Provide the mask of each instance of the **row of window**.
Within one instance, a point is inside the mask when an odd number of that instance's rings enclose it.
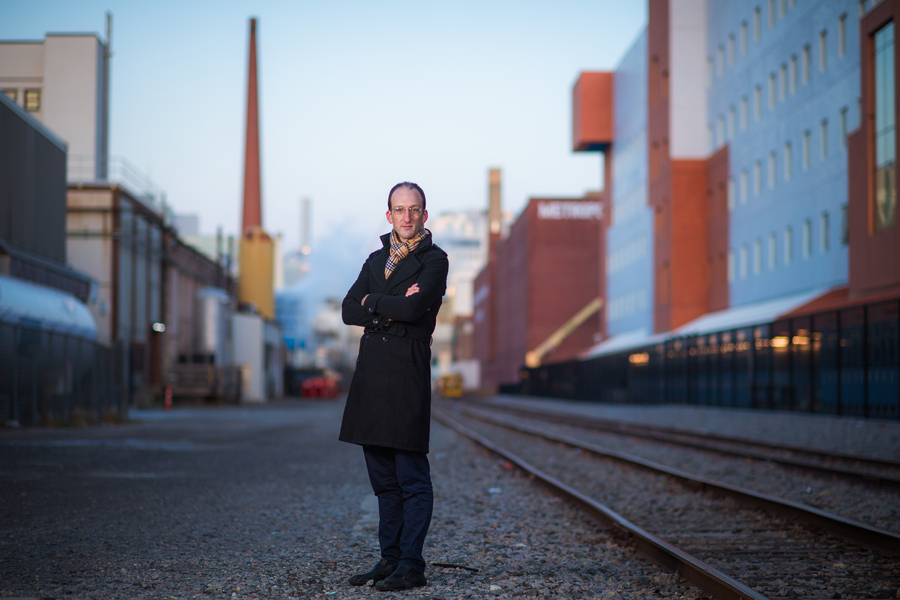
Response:
[[[641,235],[636,238],[630,240],[609,254],[607,258],[607,274],[610,275],[622,270],[647,255],[647,247],[648,247],[646,235]]]
[[[27,111],[34,112],[40,111],[41,103],[41,89],[25,89],[23,92],[23,97],[24,101],[23,106]],[[5,88],[1,90],[9,99],[18,104],[19,89],[13,88]]]
[[[758,197],[762,194],[763,178],[763,161],[757,160],[752,166],[752,181],[749,169],[743,169],[739,176],[739,186],[737,190],[737,200],[742,204],[746,204],[750,196],[750,183],[752,182],[752,193],[754,197]],[[783,181],[788,182],[792,179],[795,167],[794,147],[792,141],[787,141],[784,146],[782,153],[782,164],[781,168]],[[802,133],[799,159],[802,170],[806,171],[811,167],[812,130],[806,130]],[[829,121],[825,119],[820,122],[818,129],[818,151],[819,159],[823,161],[827,159],[829,154]],[[777,180],[778,166],[778,159],[776,151],[771,151],[768,156],[766,172],[767,186],[770,190],[775,188]],[[840,113],[840,126],[839,145],[842,150],[846,148],[848,131],[847,126],[847,109],[843,108]],[[729,179],[729,208],[734,210],[735,193],[733,181]]]
[[[607,317],[609,321],[613,321],[630,316],[636,313],[648,310],[648,295],[646,289],[639,289],[614,297],[610,300],[607,313]]]
[[[725,43],[718,46],[715,58],[708,56],[708,85],[712,86],[714,75],[724,78],[726,66],[730,68],[735,66],[736,47],[739,43],[740,56],[747,55],[750,23],[745,20],[740,23],[739,41],[733,33],[729,34]],[[846,50],[847,15],[845,13],[839,17],[837,25],[837,48],[839,57],[844,57]],[[828,34],[827,29],[820,32],[818,48],[819,70],[824,72],[827,66],[827,40]],[[755,6],[752,17],[753,41],[758,43],[761,38],[762,7]],[[796,7],[796,0],[778,0],[778,17],[784,18],[788,9]],[[774,28],[776,23],[776,0],[768,0],[768,28]],[[810,48],[807,44],[803,51],[803,62],[804,84],[808,81],[810,57]],[[867,8],[875,5],[880,0],[858,0],[858,12],[860,16],[866,12]],[[797,57],[792,58],[792,70],[796,73]],[[786,76],[787,66],[782,64],[782,77]]]
[[[733,249],[728,252],[728,283],[734,282],[736,274],[742,281],[748,277],[752,267],[752,275],[760,275],[763,270],[763,242],[761,238],[757,238],[753,243],[751,257],[751,247],[747,244],[742,245],[737,258],[739,264],[735,265],[735,255]],[[801,255],[804,260],[809,259],[813,252],[813,228],[811,219],[803,221],[800,244]],[[793,228],[789,226],[784,229],[782,240],[783,244],[781,259],[785,266],[791,265],[794,260],[794,235]],[[829,251],[831,245],[830,234],[830,219],[828,211],[820,214],[819,237],[819,248],[822,253]],[[766,263],[769,271],[775,270],[778,262],[778,241],[776,232],[769,233],[767,242]],[[842,208],[841,237],[840,242],[842,246],[847,245],[848,237],[847,210],[845,204]]]

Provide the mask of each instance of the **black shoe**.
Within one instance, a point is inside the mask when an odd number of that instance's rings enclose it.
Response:
[[[407,564],[401,564],[391,575],[381,581],[376,582],[375,588],[380,591],[396,591],[410,589],[427,585],[427,581],[424,575],[414,570]]]
[[[363,573],[354,575],[349,578],[349,584],[356,586],[360,586],[364,585],[370,580],[374,580],[374,582],[378,582],[388,577],[396,570],[397,566],[391,563],[385,559],[381,559],[370,571]]]

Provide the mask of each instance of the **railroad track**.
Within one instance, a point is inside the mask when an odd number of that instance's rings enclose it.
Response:
[[[885,459],[829,452],[789,445],[769,443],[757,440],[731,437],[679,428],[648,425],[555,412],[534,410],[500,405],[479,403],[477,408],[597,431],[643,439],[777,464],[789,468],[823,475],[829,478],[838,478],[892,490],[900,490],[900,462]]]
[[[813,509],[698,478],[639,459],[627,457],[527,425],[457,407],[454,415],[439,409],[435,411],[436,418],[522,468],[580,504],[603,523],[624,532],[634,540],[636,550],[677,573],[716,598],[894,598],[900,583],[900,535]],[[798,519],[814,523],[812,527],[798,523]],[[698,494],[702,489],[714,494]]]

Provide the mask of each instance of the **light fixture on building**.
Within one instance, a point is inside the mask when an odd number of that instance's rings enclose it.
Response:
[[[152,324],[152,330],[155,332],[160,333],[165,332],[166,328],[165,324],[161,322],[156,322]]]

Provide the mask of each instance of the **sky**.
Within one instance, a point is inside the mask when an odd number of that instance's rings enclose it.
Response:
[[[387,191],[400,180],[416,181],[425,189],[430,214],[487,206],[488,168],[503,169],[503,207],[517,215],[531,196],[578,196],[602,186],[599,154],[571,152],[571,91],[580,71],[613,69],[647,21],[645,2],[604,0],[504,1],[241,1],[0,0],[0,40],[42,39],[47,32],[89,32],[105,39],[106,11],[112,12],[110,154],[123,157],[151,178],[176,213],[199,214],[201,233],[238,232],[241,208],[249,20],[257,17],[263,212],[264,228],[283,237],[285,250],[295,249],[300,243],[300,198],[312,199],[312,248],[349,236],[373,237],[390,229],[385,219]]]

